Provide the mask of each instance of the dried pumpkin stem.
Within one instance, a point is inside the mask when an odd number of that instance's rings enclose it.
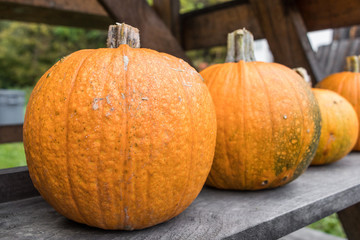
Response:
[[[346,59],[347,66],[347,70],[353,72],[360,72],[360,59],[359,61],[360,56],[348,56]]]
[[[227,53],[226,62],[237,62],[241,60],[245,61],[246,62],[255,61],[254,50],[254,46],[253,48],[254,42],[253,35],[248,31],[244,28],[245,29],[240,29],[228,34]]]
[[[126,44],[133,48],[139,48],[140,46],[140,39],[139,30],[136,28],[131,26],[124,23],[116,23],[116,25],[111,25],[109,26],[107,42],[107,47],[110,48],[116,48],[120,46],[122,44]]]
[[[310,87],[312,87],[311,77],[310,76],[305,68],[300,67],[298,68],[293,68],[294,71],[301,76]]]

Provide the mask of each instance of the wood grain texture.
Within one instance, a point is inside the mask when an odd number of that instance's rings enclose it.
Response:
[[[20,142],[23,140],[23,125],[21,124],[17,124],[19,125],[12,125],[0,126],[0,143]]]
[[[226,34],[240,28],[244,27],[253,32],[255,39],[267,37],[262,32],[258,21],[255,17],[255,14],[251,8],[248,0],[239,0],[225,3],[195,11],[182,15],[183,41],[183,45],[186,50],[193,49],[217,46],[226,44]],[[296,0],[296,4],[299,8],[300,14],[304,20],[305,27],[309,31],[360,24],[360,2],[356,0],[347,0],[343,1],[333,0]]]
[[[148,48],[167,53],[183,59],[188,62],[190,62],[180,45],[165,24],[159,17],[153,9],[149,6],[145,0],[124,0],[120,1],[114,0],[98,0],[115,22],[123,22],[139,29],[140,33],[141,47]]]
[[[356,240],[360,239],[360,230],[359,226],[360,220],[360,203],[358,203],[354,205],[343,210],[337,213],[341,222],[345,232],[349,240]]]
[[[330,28],[338,28],[340,27],[356,25],[360,23],[360,1],[356,0],[296,0],[297,5],[303,17],[306,27],[311,31]]]
[[[260,24],[262,30],[268,42],[274,57],[275,62],[283,64],[291,68],[300,67],[304,67],[309,73],[314,84],[322,79],[322,73],[318,67],[315,55],[312,49],[309,41],[307,37],[307,31],[300,14],[293,0],[284,1],[282,0],[267,1],[259,0],[250,0],[251,5]]]
[[[178,0],[154,0],[153,3],[153,7],[156,12],[163,21],[165,24],[171,31],[178,41],[180,40],[180,1]]]
[[[27,167],[15,167],[17,168],[0,169],[0,203],[10,201],[32,197],[38,195],[38,193],[34,187],[30,178],[29,173]]]
[[[96,0],[88,0],[85,5],[83,0],[75,0],[71,1],[67,0],[54,0],[50,1],[44,0],[0,0],[0,19],[4,19],[21,21],[41,23],[56,25],[61,25],[77,27],[93,28],[106,30],[109,25],[113,23],[106,12]]]
[[[213,47],[213,46],[226,45],[227,38],[227,34],[234,31],[245,27],[246,29],[250,30],[256,39],[261,38],[264,36],[257,20],[249,4],[245,1],[241,0],[242,1],[232,1],[188,13],[181,15],[182,40],[182,44],[186,50]]]
[[[129,232],[121,231],[105,231],[72,222],[61,216],[39,197],[31,198],[24,200],[0,204],[0,236],[6,239],[20,238],[33,239],[46,238],[59,239],[225,239],[264,239],[269,240],[279,238],[333,213],[348,207],[360,201],[360,178],[358,174],[360,167],[358,163],[360,159],[360,153],[354,153],[331,165],[316,167],[310,167],[307,172],[297,180],[281,188],[253,192],[225,191],[208,188],[203,189],[199,196],[188,209],[178,216],[167,222],[145,230]]]

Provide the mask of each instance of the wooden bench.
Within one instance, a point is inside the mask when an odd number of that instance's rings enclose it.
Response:
[[[178,216],[169,221],[147,229],[132,232],[122,231],[106,231],[73,222],[60,215],[40,197],[32,187],[26,168],[20,168],[0,170],[0,234],[0,239],[134,239],[273,239],[277,239],[331,214],[338,212],[349,239],[360,239],[360,153],[352,153],[340,161],[327,166],[311,167],[297,180],[283,187],[275,189],[251,192],[237,191],[226,191],[205,187],[191,206]]]

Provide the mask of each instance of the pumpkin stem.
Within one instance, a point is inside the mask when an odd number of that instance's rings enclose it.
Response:
[[[254,46],[253,48],[254,42],[253,35],[248,31],[244,28],[240,29],[228,34],[227,53],[226,62],[238,62],[242,60],[246,62],[255,61],[254,50]]]
[[[140,39],[139,30],[136,28],[131,26],[124,23],[116,23],[116,25],[111,25],[109,26],[107,42],[107,47],[110,48],[116,48],[120,46],[122,44],[126,44],[133,48],[139,48],[140,46]]]
[[[306,69],[302,67],[297,67],[299,68],[293,68],[294,71],[301,76],[310,87],[312,87],[312,85],[311,78]]]
[[[348,56],[346,59],[347,67],[346,67],[348,71],[355,72],[360,72],[360,59],[359,61],[360,56]]]

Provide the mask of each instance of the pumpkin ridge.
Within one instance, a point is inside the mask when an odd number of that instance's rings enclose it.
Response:
[[[263,75],[257,67],[256,63],[255,65],[254,63],[253,66],[260,77],[260,78],[263,83],[263,84],[266,94],[268,100],[269,112],[269,116],[271,124],[271,139],[270,146],[272,146],[272,145],[274,141],[274,122],[273,115],[270,113],[274,112],[271,110],[273,109],[272,104],[271,105],[272,100],[270,96],[269,91],[264,79],[265,79]],[[270,159],[274,154],[273,149],[271,147],[270,153]]]
[[[341,84],[337,87],[337,92],[342,95],[342,93],[341,93],[345,84],[347,76],[345,75],[344,75],[341,80]]]
[[[242,87],[241,85],[242,90],[241,91],[243,96],[242,107],[242,123],[243,125],[242,138],[244,142],[245,154],[242,159],[242,161],[244,168],[243,181],[243,185],[246,186],[247,178],[246,174],[247,164],[246,166],[248,155],[247,157],[248,149],[248,145],[245,137],[246,125],[246,118],[247,120],[246,111],[246,106],[245,101],[247,98],[247,91],[245,90],[246,88],[248,76],[247,75],[248,72],[246,68],[247,68],[246,64],[244,64],[244,61],[240,61],[238,66],[242,66],[244,67],[240,68],[244,70],[240,73],[244,76],[242,79]]]
[[[172,216],[176,216],[179,208],[181,206],[185,196],[190,180],[190,174],[192,170],[193,150],[194,150],[193,146],[195,141],[194,136],[196,135],[192,134],[191,133],[192,138],[191,149],[191,153],[186,165],[190,166],[189,169],[187,176],[187,180],[184,184],[184,189],[182,192],[181,197],[178,203],[177,207],[174,208],[174,212]],[[192,110],[191,106],[189,106],[190,101],[189,100],[189,95],[187,91],[185,89],[183,84],[187,82],[183,80],[185,79],[184,78],[181,73],[182,72],[178,72],[175,74],[179,77],[178,78],[174,78],[177,83],[182,87],[180,87],[183,91],[185,97],[186,95],[186,102],[185,100],[187,112],[190,117],[191,122],[193,122],[193,117]],[[193,132],[197,131],[194,128],[194,124],[191,124],[192,133]]]
[[[129,184],[127,184],[129,178],[128,175],[134,173],[133,168],[133,161],[129,161],[131,157],[130,154],[130,148],[129,127],[129,106],[130,108],[129,99],[130,95],[128,95],[128,92],[132,92],[129,89],[128,73],[129,65],[127,65],[127,70],[125,70],[125,62],[124,65],[124,82],[125,82],[124,86],[125,96],[124,100],[125,114],[125,131],[122,137],[125,139],[124,154],[124,166],[123,173],[124,179],[123,183],[124,191],[128,193]],[[124,198],[123,205],[123,226],[126,228],[131,227],[131,223],[130,225],[129,220],[128,208],[125,203],[132,201],[130,199],[130,195],[125,194],[123,200]],[[124,52],[127,52],[128,46],[123,44],[122,47],[118,50],[122,50],[121,56],[129,56]],[[131,186],[133,191],[133,180]]]
[[[304,129],[305,124],[304,111],[303,107],[300,102],[298,92],[293,84],[293,79],[289,79],[287,75],[284,77],[288,78],[288,81],[289,85],[293,91],[301,113],[302,119],[302,126],[300,138],[300,146],[297,159],[295,164],[294,163],[292,164],[298,166],[294,172],[293,176],[289,179],[288,180],[289,182],[296,179],[298,177],[297,172],[301,170],[302,171],[299,175],[308,168],[314,155],[317,147],[315,147],[314,153],[309,156],[313,156],[311,157],[306,157],[309,159],[303,159],[303,164],[299,157],[303,156],[303,157],[307,156],[305,152],[307,148],[304,148],[304,133],[305,127]],[[277,74],[281,74],[278,71]],[[316,126],[314,126],[314,127],[316,131]],[[314,135],[315,137],[315,132]]]
[[[75,208],[78,213],[78,217],[79,215],[83,221],[83,223],[88,223],[87,219],[85,218],[81,212],[73,190],[73,186],[72,179],[70,176],[69,152],[69,114],[69,105],[71,101],[71,96],[74,90],[74,88],[76,81],[77,75],[84,63],[86,59],[88,59],[90,55],[94,54],[94,51],[89,50],[91,51],[81,60],[81,62],[78,67],[73,73],[70,89],[67,99],[68,100],[66,104],[66,115],[65,119],[67,119],[66,124],[66,152],[65,157],[66,155],[66,161],[68,181],[70,191],[70,195],[74,203]]]
[[[49,81],[48,76],[55,70],[55,66],[53,66],[48,72],[43,80],[42,84],[41,85],[36,93],[38,95],[41,88],[47,89],[46,88],[50,83],[50,79]],[[41,141],[41,133],[43,129],[42,127],[39,127],[39,130],[37,134],[38,138],[38,141],[36,142],[40,143]],[[41,159],[44,159],[43,155],[42,144],[38,144],[39,147],[39,151]],[[37,122],[40,123],[40,126],[44,126],[42,124],[42,119],[44,119],[41,114],[40,115],[39,113]],[[58,201],[55,201],[56,206],[57,205],[56,207],[58,207]],[[43,166],[40,167],[43,169]],[[37,167],[39,167],[38,165]]]
[[[102,206],[103,201],[102,200],[102,199],[106,199],[106,193],[104,193],[101,189],[101,180],[100,182],[99,177],[103,173],[99,170],[104,168],[100,166],[102,165],[102,163],[101,156],[100,158],[101,154],[100,152],[97,158],[96,169],[96,183],[97,189],[96,191],[98,195],[98,202],[100,213],[101,221],[105,226],[109,226],[111,224],[107,222],[106,223],[105,216],[106,212]],[[108,84],[109,79],[107,76],[102,82],[104,87],[103,88],[99,96],[105,96],[106,89],[106,85]],[[113,61],[116,55],[117,55],[117,51],[112,51],[112,54],[110,58],[109,65],[107,65],[105,69],[103,69],[105,73],[106,68],[113,66]],[[100,136],[98,136],[102,139],[105,139],[105,132],[101,124],[100,126]],[[104,145],[105,141],[100,141],[99,146],[99,151],[102,152]],[[103,116],[105,111],[105,107],[101,107],[101,115]],[[111,211],[114,211],[114,204],[110,204]],[[114,193],[112,192],[111,191],[112,197],[111,199],[114,199]],[[114,178],[112,182],[115,186]],[[101,53],[101,49],[97,52]],[[104,61],[104,58],[101,59]],[[106,50],[108,50],[107,47]],[[107,74],[108,76],[108,71]]]
[[[226,137],[225,130],[225,126],[224,128],[225,123],[224,119],[222,122],[223,126],[222,128],[223,130],[223,134],[224,154],[221,155],[225,158],[227,158],[222,160],[225,162],[227,162],[228,166],[230,166],[230,161],[227,154],[226,142],[225,135]],[[220,67],[222,66],[220,64],[218,68],[217,67],[216,77],[212,78],[212,83],[214,83],[217,81],[214,79],[218,79],[217,76],[221,73],[224,68]],[[223,183],[226,183],[227,178],[223,178],[223,173],[222,175],[220,171],[216,171],[219,172],[215,175],[218,175],[223,181]],[[232,172],[231,167],[225,169],[227,172],[229,169],[229,175],[228,173],[225,175],[230,176],[233,174],[231,174]],[[224,114],[224,108],[222,108]],[[225,85],[225,82],[222,84]],[[217,170],[216,167],[215,170]],[[218,185],[218,184],[219,183],[215,184]],[[229,70],[228,73],[230,72]],[[209,87],[210,89],[210,84]],[[224,85],[223,88],[225,87]],[[226,77],[225,79],[227,79]]]
[[[301,113],[302,119],[302,126],[305,126],[304,111],[300,102],[297,90],[296,89],[292,83],[292,79],[289,79],[289,81],[286,81],[290,84],[289,85],[293,91]],[[302,146],[298,149],[300,149],[297,160],[296,159],[296,164],[299,165],[301,161],[299,161],[301,156],[305,149],[303,151],[304,145],[304,137],[303,139],[304,133],[304,127],[302,127],[301,132],[300,139],[300,146]],[[278,74],[280,73],[278,72],[277,72]],[[286,78],[288,77],[287,75]],[[309,163],[310,165],[310,162]]]

